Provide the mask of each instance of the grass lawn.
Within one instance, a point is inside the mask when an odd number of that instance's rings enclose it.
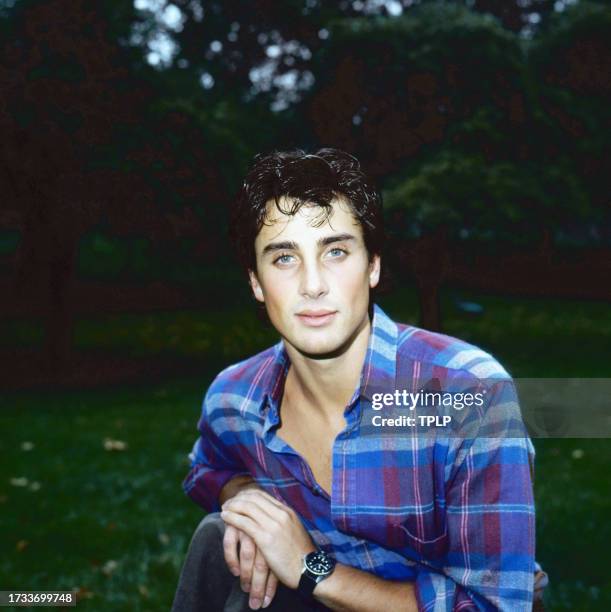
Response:
[[[37,391],[6,394],[0,399],[0,570],[0,589],[55,590],[81,588],[80,608],[104,611],[168,611],[189,539],[203,511],[182,494],[180,485],[188,469],[187,455],[195,439],[201,399],[210,380],[222,366],[267,344],[274,335],[259,331],[253,315],[228,311],[217,317],[195,312],[133,316],[119,315],[78,322],[76,342],[82,349],[104,345],[108,350],[147,351],[198,357],[204,352],[214,351],[219,365],[193,380],[158,381],[152,385],[81,392]],[[550,574],[552,583],[547,600],[548,610],[611,610],[611,579],[606,572],[611,528],[611,442],[607,440],[534,440],[537,451],[536,491],[538,559]],[[476,318],[465,317],[452,307],[452,293],[443,294],[445,333],[462,337],[492,352],[514,376],[610,376],[611,318],[608,305],[597,303],[515,299],[460,294],[483,305],[484,313]],[[415,323],[416,304],[413,292],[382,299],[386,311],[397,319]],[[106,450],[105,439],[125,442],[124,450]]]
[[[2,464],[0,468],[0,563],[1,589],[58,590],[77,588],[87,590],[80,606],[93,610],[168,610],[190,533],[204,512],[183,495],[179,485],[188,468],[186,455],[193,440],[201,390],[212,377],[207,373],[200,382],[175,383],[163,386],[82,393],[26,394],[3,398],[0,411]],[[105,450],[104,439],[125,441],[126,450]],[[9,481],[15,478],[27,479],[27,486],[16,486]]]

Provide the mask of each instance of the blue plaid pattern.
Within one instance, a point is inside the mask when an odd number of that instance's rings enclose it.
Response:
[[[282,342],[218,374],[206,393],[198,426],[199,435],[190,454],[191,468],[183,483],[185,493],[209,512],[219,510],[218,495],[226,482],[237,475],[250,475],[265,490],[295,510],[315,543],[335,556],[337,561],[389,580],[414,581],[419,608],[424,611],[493,610],[528,610],[532,609],[534,572],[541,568],[535,561],[535,515],[532,484],[535,450],[527,434],[518,435],[507,424],[522,421],[512,377],[489,353],[453,337],[394,322],[376,305],[374,309],[371,335],[359,385],[344,412],[346,427],[336,438],[333,448],[331,495],[318,486],[306,461],[276,434],[283,386],[290,363]],[[485,410],[471,410],[464,423],[470,422],[470,435],[443,435],[423,436],[408,432],[390,435],[365,433],[364,420],[371,411],[372,394],[379,390],[412,389],[421,381],[435,379],[444,390],[466,384],[488,392]]]

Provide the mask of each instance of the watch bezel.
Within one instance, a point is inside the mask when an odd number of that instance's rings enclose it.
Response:
[[[329,575],[333,570],[336,563],[334,559],[323,550],[316,550],[318,551],[313,551],[307,554],[304,559],[304,565],[308,572],[318,577]],[[320,572],[315,570],[311,565],[313,563],[324,561],[330,566],[326,571]]]

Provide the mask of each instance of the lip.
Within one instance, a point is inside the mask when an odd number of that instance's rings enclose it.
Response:
[[[305,310],[296,314],[296,316],[307,326],[312,327],[317,327],[324,326],[332,320],[337,313],[337,311],[327,310]]]

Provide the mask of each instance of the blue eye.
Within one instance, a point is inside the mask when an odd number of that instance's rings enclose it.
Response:
[[[282,254],[274,260],[274,263],[287,264],[291,263],[291,260],[292,256],[287,254]]]
[[[343,249],[339,248],[334,248],[329,251],[329,255],[333,257],[334,258],[340,257],[347,254],[347,253],[348,252]]]

